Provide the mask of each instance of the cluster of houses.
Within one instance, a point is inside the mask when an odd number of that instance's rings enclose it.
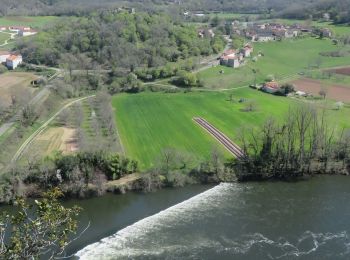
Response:
[[[22,56],[19,54],[11,53],[7,51],[0,51],[0,63],[5,65],[8,69],[13,70],[17,68],[23,61]]]
[[[221,55],[220,60],[220,65],[236,68],[240,67],[244,61],[244,58],[246,58],[250,57],[253,51],[253,47],[249,44],[246,44],[242,49],[238,50],[230,49],[226,51]]]
[[[34,35],[38,33],[37,31],[32,29],[31,27],[27,26],[0,26],[0,31],[7,31],[15,33],[19,36],[23,37],[28,36]]]
[[[253,42],[264,42],[284,39],[285,38],[292,38],[300,36],[303,33],[311,33],[316,31],[324,37],[332,38],[332,32],[327,28],[313,28],[309,26],[300,24],[296,24],[288,25],[277,23],[261,23],[247,22],[233,21],[232,24],[233,33],[244,37]]]

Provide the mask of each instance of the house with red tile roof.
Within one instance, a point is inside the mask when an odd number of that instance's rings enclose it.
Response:
[[[23,61],[22,57],[21,55],[11,54],[6,60],[6,67],[7,65],[8,69],[12,69],[13,70],[17,68]]]

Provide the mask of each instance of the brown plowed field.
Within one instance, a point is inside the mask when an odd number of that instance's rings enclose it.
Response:
[[[319,93],[322,88],[322,84],[320,81],[312,79],[303,78],[303,79],[296,80],[291,83],[295,85],[296,89],[319,97]],[[327,87],[327,94],[326,98],[329,99],[335,100],[337,101],[350,102],[350,87],[349,87],[342,85],[334,84],[332,85]]]
[[[339,68],[328,70],[328,71],[333,73],[340,74],[348,76],[350,76],[350,67],[345,67],[343,68]]]

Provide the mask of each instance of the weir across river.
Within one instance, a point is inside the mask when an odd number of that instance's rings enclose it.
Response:
[[[194,117],[193,120],[210,134],[219,142],[234,156],[239,159],[245,156],[241,148],[236,144],[229,138],[215,127],[204,119],[199,117]]]

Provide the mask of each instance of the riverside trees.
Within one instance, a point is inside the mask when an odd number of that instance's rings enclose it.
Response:
[[[317,109],[310,106],[302,106],[298,108],[290,111],[286,116],[284,121],[278,122],[271,119],[267,121],[259,130],[255,129],[244,130],[240,138],[242,144],[242,148],[246,155],[241,161],[237,161],[231,164],[239,180],[258,179],[285,179],[301,177],[301,176],[322,173],[348,173],[350,162],[350,132],[344,129],[339,136],[336,133],[336,129],[331,127],[327,122],[326,116],[324,111],[320,112]]]
[[[62,256],[66,247],[71,242],[70,235],[75,234],[77,227],[77,222],[76,218],[80,212],[80,208],[76,207],[70,208],[64,208],[57,199],[63,195],[60,190],[56,189],[44,194],[44,198],[40,201],[36,200],[34,205],[29,205],[23,198],[17,198],[15,204],[18,208],[18,213],[11,215],[5,212],[0,217],[0,259],[38,259],[41,257],[48,259],[57,259],[54,257]]]

